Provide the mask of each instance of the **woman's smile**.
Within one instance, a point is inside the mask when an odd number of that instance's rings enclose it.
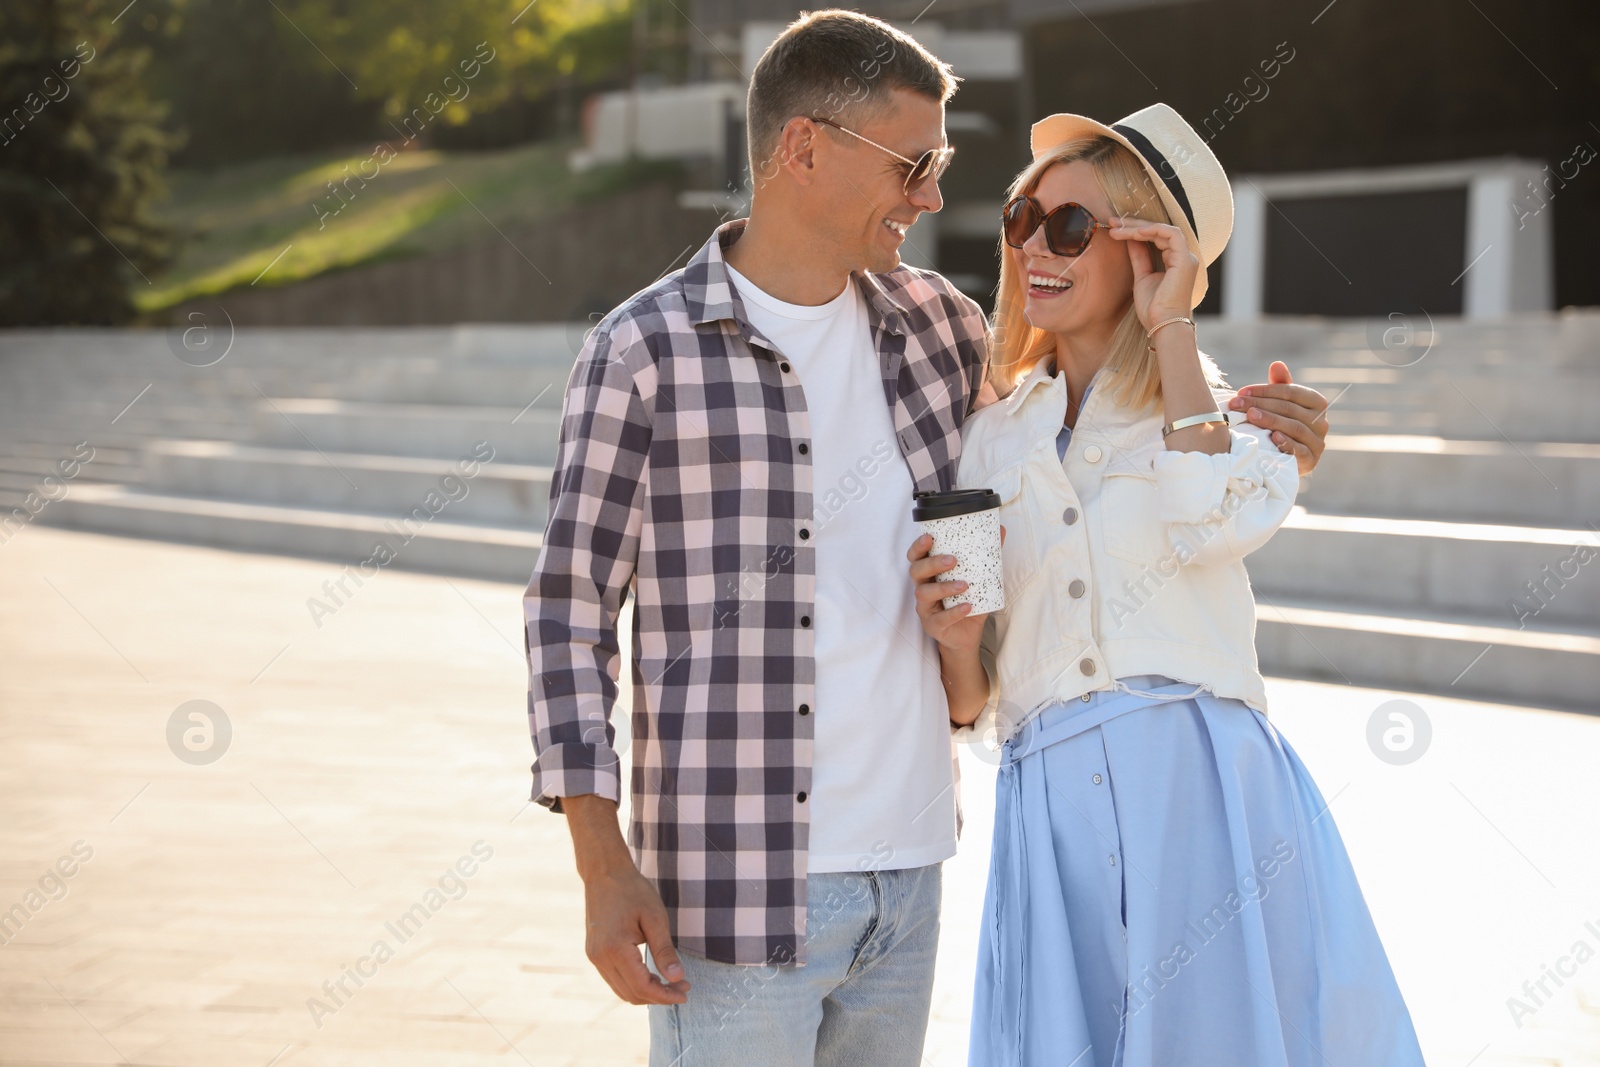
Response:
[[[1027,275],[1028,280],[1027,295],[1030,300],[1048,300],[1062,295],[1073,287],[1074,282],[1063,274],[1037,270],[1030,270]]]

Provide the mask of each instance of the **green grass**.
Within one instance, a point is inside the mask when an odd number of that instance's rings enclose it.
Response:
[[[179,254],[171,268],[134,296],[141,313],[156,314],[187,300],[220,294],[236,288],[288,285],[329,272],[384,260],[434,252],[497,237],[495,230],[537,221],[570,205],[653,181],[676,179],[681,173],[675,165],[633,162],[573,175],[565,163],[573,142],[549,142],[490,152],[406,151],[378,164],[370,148],[264,160],[208,172],[176,171],[169,176],[170,195],[156,210],[157,218],[175,229],[181,238]],[[339,187],[342,200],[326,186],[331,180]]]

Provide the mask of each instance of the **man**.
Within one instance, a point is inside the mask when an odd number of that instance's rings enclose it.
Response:
[[[912,491],[953,488],[963,422],[983,391],[987,328],[980,308],[936,273],[903,266],[899,250],[918,215],[942,207],[937,180],[947,160],[942,112],[957,83],[946,66],[888,25],[851,12],[819,11],[792,23],[752,72],[747,118],[755,192],[749,219],[724,224],[689,263],[612,311],[590,335],[569,382],[544,547],[525,595],[535,800],[567,815],[586,896],[587,955],[620,998],[650,1005],[652,1064],[917,1064],[930,1004],[939,921],[940,863],[955,852],[958,817],[946,705],[934,653],[921,633],[905,565]],[[620,663],[616,621],[628,589],[634,593],[631,854],[616,823],[621,773],[610,723]],[[1309,470],[1322,450],[1324,399],[1285,382],[1253,388],[1261,416]]]

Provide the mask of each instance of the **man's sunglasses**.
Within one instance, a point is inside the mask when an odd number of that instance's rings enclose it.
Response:
[[[1020,249],[1043,223],[1047,247],[1057,255],[1071,257],[1079,256],[1087,249],[1096,230],[1112,228],[1098,220],[1086,209],[1074,202],[1066,202],[1048,212],[1043,212],[1039,204],[1029,196],[1018,196],[1006,204],[1002,212],[1004,238],[1009,246]]]
[[[835,128],[888,154],[911,168],[905,179],[902,192],[909,197],[931,179],[937,181],[948,168],[955,150],[951,145],[925,151],[917,160],[912,160],[829,119],[812,116],[812,121]]]

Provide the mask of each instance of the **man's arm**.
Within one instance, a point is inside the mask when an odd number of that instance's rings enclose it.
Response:
[[[621,604],[636,565],[642,518],[643,471],[650,445],[651,420],[627,362],[627,345],[604,328],[592,332],[577,359],[567,386],[543,543],[524,596],[525,638],[529,664],[528,714],[535,754],[532,799],[560,813],[564,797],[597,793],[615,802],[620,798],[619,760],[610,742],[609,720],[617,699],[620,668],[617,625]]]
[[[524,598],[529,675],[528,713],[534,749],[533,800],[567,816],[586,899],[586,955],[618,996],[631,1003],[682,1003],[687,986],[670,938],[668,916],[656,889],[636,868],[618,826],[619,759],[611,744],[610,716],[616,703],[620,658],[616,628],[621,602],[635,569],[642,517],[643,477],[652,424],[623,344],[606,329],[593,332],[575,363],[566,393],[544,542]],[[670,986],[650,974],[637,950],[647,943]]]
[[[997,394],[989,377],[990,357],[993,342],[992,329],[980,305],[952,286],[949,291],[960,307],[960,316],[966,336],[965,340],[958,342],[958,356],[967,368],[968,390],[966,413],[970,415],[998,399]]]
[[[632,1004],[668,1004],[685,1002],[689,985],[670,937],[669,919],[656,888],[637,870],[619,828],[616,804],[602,796],[587,795],[566,797],[564,806],[573,840],[577,869],[585,887],[586,939],[585,950],[588,959],[619,997]],[[636,946],[646,944],[666,984],[648,971]]]
[[[1306,386],[1293,384],[1287,364],[1275,360],[1269,369],[1269,383],[1244,386],[1229,403],[1230,410],[1245,410],[1251,424],[1270,432],[1272,441],[1281,452],[1296,456],[1300,476],[1307,475],[1316,467],[1325,448],[1329,425],[1328,415],[1329,401],[1318,391]]]

